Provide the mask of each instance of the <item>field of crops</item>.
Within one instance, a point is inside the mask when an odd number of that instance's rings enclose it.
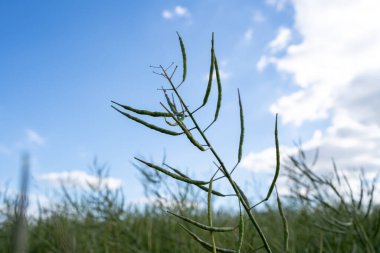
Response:
[[[129,206],[125,204],[121,190],[112,190],[105,187],[92,186],[88,191],[71,195],[64,186],[59,195],[61,199],[54,205],[40,208],[38,215],[25,218],[21,197],[13,198],[5,192],[1,193],[2,208],[0,215],[0,252],[166,252],[204,252],[213,251],[197,240],[210,244],[212,240],[209,231],[200,228],[173,214],[201,223],[208,224],[208,212],[205,199],[200,198],[200,191],[191,186],[184,192],[185,185],[180,185],[182,191],[174,191],[165,197],[174,200],[168,204],[164,200],[164,193],[157,190],[165,183],[157,175],[144,173],[144,183],[148,196],[156,201],[144,206]],[[334,252],[338,253],[357,252],[380,252],[380,208],[373,202],[374,184],[366,180],[364,175],[360,176],[362,188],[358,193],[350,192],[343,174],[338,170],[329,177],[323,177],[316,174],[302,160],[302,156],[292,158],[292,163],[284,168],[292,190],[290,195],[282,197],[283,211],[287,220],[289,235],[287,252]],[[252,212],[266,237],[272,252],[284,252],[284,224],[275,201],[271,200],[259,210]],[[236,252],[239,244],[239,211],[226,209],[223,211],[213,210],[213,227],[231,228],[229,232],[222,233],[214,232],[213,236],[218,252]],[[246,215],[242,215],[245,222],[241,252],[266,252],[258,234]],[[101,166],[98,170],[101,183],[103,172]],[[140,167],[139,170],[150,171],[150,167]],[[308,191],[299,190],[306,187]],[[188,232],[196,234],[197,238]]]
[[[177,66],[153,66],[154,72],[165,79],[167,86],[160,88],[164,96],[160,111],[151,111],[139,109],[112,101],[112,107],[124,117],[152,130],[170,136],[181,136],[189,141],[197,152],[209,152],[215,165],[213,174],[204,181],[195,179],[164,162],[157,164],[135,157],[135,166],[141,174],[145,192],[151,202],[142,206],[127,205],[123,195],[124,189],[113,189],[102,183],[107,174],[104,168],[95,164],[93,169],[99,183],[89,183],[87,189],[76,192],[62,184],[60,193],[55,193],[56,199],[47,205],[40,205],[37,213],[28,214],[28,164],[25,157],[19,194],[7,193],[4,189],[0,194],[0,252],[138,252],[145,253],[164,252],[224,252],[228,253],[253,252],[320,252],[343,253],[356,252],[373,253],[380,252],[380,209],[376,201],[376,177],[368,178],[363,170],[358,172],[356,182],[349,181],[345,170],[341,170],[332,163],[330,173],[319,174],[313,167],[316,162],[307,163],[305,154],[300,147],[298,155],[287,158],[287,163],[281,164],[276,114],[274,130],[275,172],[268,189],[263,189],[264,198],[256,203],[247,197],[253,195],[241,189],[242,182],[237,182],[233,173],[242,160],[245,132],[243,103],[238,89],[236,103],[239,110],[240,137],[236,152],[236,163],[232,168],[228,168],[220,155],[215,150],[206,132],[218,119],[222,101],[222,87],[217,58],[214,48],[214,37],[212,33],[208,80],[202,102],[198,107],[190,107],[181,94],[181,86],[185,83],[187,74],[187,56],[182,37],[178,34],[182,60],[180,80],[175,82],[174,75],[180,71]],[[203,129],[195,114],[208,106],[214,81],[216,86],[214,111]],[[216,198],[232,198],[237,205],[233,209],[223,209],[213,206]],[[278,193],[276,187],[281,170],[287,181],[288,194]],[[215,188],[214,183],[219,180],[232,189],[230,194]],[[158,125],[150,122],[158,118],[163,120]]]

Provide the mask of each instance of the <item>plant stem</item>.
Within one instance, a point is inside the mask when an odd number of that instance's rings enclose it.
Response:
[[[201,136],[220,165],[221,170],[226,177],[230,184],[233,188],[239,200],[242,204],[248,216],[258,233],[263,243],[264,248],[266,249],[268,253],[272,253],[271,249],[265,236],[258,223],[252,213],[248,204],[244,199],[241,194],[236,184],[233,180],[231,176],[223,162],[214,149],[206,136],[199,126],[196,120],[184,102],[182,98],[178,92],[175,86],[163,67],[161,66],[162,72],[163,70],[164,75],[171,85],[173,90],[181,103],[184,107],[186,111],[191,119],[195,127]]]

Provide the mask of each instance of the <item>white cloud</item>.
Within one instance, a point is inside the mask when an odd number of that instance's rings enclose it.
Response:
[[[276,36],[272,41],[268,43],[268,47],[269,51],[267,55],[262,55],[256,65],[257,70],[260,72],[264,70],[269,64],[275,64],[279,61],[278,60],[274,55],[279,52],[285,49],[289,44],[292,38],[292,31],[288,28],[284,27],[280,27],[277,32]]]
[[[173,15],[170,11],[166,10],[165,9],[162,13],[162,17],[166,19],[170,19],[174,16]]]
[[[275,39],[269,43],[269,47],[272,53],[275,53],[282,50],[287,46],[291,39],[292,35],[292,33],[290,29],[285,27],[280,27],[278,30],[277,35]]]
[[[232,75],[232,73],[226,70],[228,67],[228,59],[221,59],[223,60],[218,60],[219,73],[220,79],[225,81],[229,79]],[[209,77],[209,73],[205,74],[204,74],[202,78],[204,81],[208,81]],[[213,76],[213,81],[216,81],[216,73],[214,69]]]
[[[178,16],[182,17],[186,17],[190,15],[190,14],[187,9],[187,8],[180,6],[176,6],[174,10],[174,11]]]
[[[259,172],[270,173],[274,174],[276,165],[276,150],[274,146],[269,148],[262,150],[258,152],[251,152],[243,158],[241,162],[241,166],[246,169],[251,170],[255,172]],[[321,131],[316,131],[313,136],[308,142],[302,146],[309,151],[311,151],[321,145],[322,139],[321,141],[322,135]],[[280,151],[281,163],[287,160],[287,157],[298,153],[298,147],[280,146]]]
[[[339,167],[346,170],[356,169],[362,167],[369,171],[375,171],[380,169],[380,126],[376,124],[367,125],[359,122],[353,119],[348,115],[341,114],[340,116],[335,118],[332,124],[325,131],[316,130],[311,138],[302,145],[304,151],[307,157],[311,158],[316,149],[319,149],[318,172],[324,172],[331,171],[332,167],[331,162],[332,157],[336,161]],[[257,172],[274,172],[275,164],[275,148],[271,147],[257,152],[252,152],[243,158],[241,165],[245,168]],[[282,158],[282,162],[286,161],[288,156],[297,154],[298,148],[291,146],[280,146],[280,153]]]
[[[177,5],[179,6],[175,6],[174,9],[170,10],[164,10],[162,13],[162,17],[166,19],[172,19],[176,17],[183,18],[187,18],[191,16],[191,15],[187,8]]]
[[[271,113],[279,113],[283,123],[302,127],[306,121],[312,121],[323,120],[327,127],[320,130],[319,144],[313,148],[320,147],[320,167],[328,169],[332,169],[330,160],[333,156],[338,165],[346,169],[363,167],[367,170],[374,170],[380,168],[380,92],[380,21],[377,11],[380,7],[380,2],[373,0],[349,0],[345,1],[335,0],[312,0],[308,1],[292,0],[295,11],[295,20],[294,29],[301,37],[302,42],[284,47],[285,55],[279,57],[270,52],[262,56],[256,67],[261,70],[269,64],[273,64],[279,72],[291,75],[298,90],[280,97],[270,108]],[[251,164],[262,162],[270,151],[263,151],[251,156]],[[273,45],[274,40],[267,45]],[[312,152],[310,147],[306,152]]]
[[[26,130],[26,132],[27,138],[30,143],[39,145],[43,145],[45,142],[44,138],[38,133],[35,130],[30,129]]]
[[[256,23],[262,23],[266,21],[266,19],[264,15],[259,11],[255,11],[257,12],[254,12],[253,17],[253,21]]]
[[[348,115],[341,114],[340,116],[335,118],[332,124],[325,131],[316,130],[311,138],[302,145],[306,157],[310,164],[314,158],[315,153],[318,149],[319,153],[317,162],[313,170],[318,174],[331,174],[333,169],[332,158],[336,163],[337,167],[347,175],[355,194],[359,192],[359,168],[363,168],[366,176],[370,179],[374,177],[380,170],[380,126],[376,124],[367,125],[354,120]],[[267,184],[269,185],[275,171],[275,147],[271,147],[257,152],[251,152],[242,159],[241,166],[256,173],[263,173],[269,176]],[[291,146],[280,146],[281,164],[289,164],[288,157],[298,154],[298,148]],[[286,182],[286,178],[282,178],[278,183],[279,192],[283,195],[289,194],[289,188]],[[376,200],[380,203],[380,197]],[[380,187],[380,182],[377,183],[378,187]],[[282,171],[279,175],[283,175]]]
[[[229,78],[233,75],[231,73],[226,71],[222,69],[219,69],[219,75],[221,80],[226,80],[231,79]],[[209,77],[209,74],[205,74],[203,77],[204,82],[205,81],[208,81]],[[213,76],[213,80],[216,81],[216,74],[214,70]]]
[[[327,96],[329,87],[321,87],[315,86],[310,89],[304,90],[300,90],[289,95],[281,97],[275,104],[271,105],[270,110],[273,114],[278,113],[282,116],[282,122],[286,124],[288,123],[292,123],[297,126],[300,126],[305,120],[309,120],[324,119],[328,117],[328,109],[333,103],[332,99]]]
[[[264,55],[262,56],[261,56],[259,60],[256,64],[256,67],[259,72],[263,71],[269,64],[274,62],[275,60],[276,59],[272,56],[268,56]]]
[[[268,148],[256,153],[252,152],[251,152],[243,158],[241,162],[241,166],[246,169],[251,170],[255,172],[261,172],[268,173],[275,172],[276,160],[275,149],[274,147],[272,148]],[[282,157],[296,153],[296,149],[287,147],[286,146],[282,146],[281,148],[280,146],[280,152]]]
[[[221,80],[227,80],[231,77],[231,73],[229,72],[227,72],[223,70],[219,70],[219,75]],[[216,74],[214,74],[214,79],[216,79]]]
[[[114,178],[110,177],[106,177],[101,179],[101,181],[99,177],[91,175],[83,171],[66,171],[62,172],[55,172],[43,174],[38,176],[37,179],[39,180],[48,182],[54,185],[66,184],[70,184],[75,186],[84,187],[90,186],[103,187],[108,187],[111,189],[115,189],[120,188],[122,184],[121,180]]]
[[[246,42],[250,42],[252,40],[253,36],[253,30],[254,29],[250,28],[244,33],[244,39]]]
[[[294,0],[295,14],[295,27],[302,38],[302,42],[296,45],[291,45],[286,48],[286,56],[275,58],[271,61],[279,71],[293,75],[295,83],[300,89],[294,93],[284,96],[272,106],[272,111],[276,110],[283,116],[284,122],[301,125],[304,121],[311,120],[324,119],[328,116],[334,116],[338,105],[337,101],[344,100],[348,93],[352,101],[366,101],[365,97],[371,94],[362,94],[367,90],[374,90],[375,94],[379,94],[378,85],[367,79],[380,70],[380,21],[377,11],[380,7],[380,2],[372,0],[322,1],[304,1]],[[375,103],[376,97],[371,96],[371,104]],[[360,90],[361,92],[354,94],[349,90]],[[350,110],[360,103],[350,104]],[[300,111],[299,108],[309,108]],[[373,107],[370,111],[374,111]]]
[[[283,10],[283,9],[287,3],[289,1],[287,0],[266,0],[265,3],[276,8],[279,11]]]
[[[35,218],[40,215],[48,215],[48,213],[40,212],[41,208],[43,209],[47,209],[51,208],[54,204],[57,204],[53,201],[57,199],[55,199],[40,193],[29,193],[28,196],[28,202],[27,215]]]

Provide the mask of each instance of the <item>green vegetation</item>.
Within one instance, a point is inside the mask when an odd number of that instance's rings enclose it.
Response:
[[[245,194],[233,178],[233,173],[241,161],[244,138],[244,115],[241,97],[238,89],[238,102],[240,114],[240,136],[238,150],[238,158],[234,167],[230,169],[226,165],[207,136],[206,132],[218,119],[222,103],[222,87],[214,44],[214,35],[212,35],[211,44],[211,55],[209,79],[204,97],[203,102],[196,110],[191,111],[189,105],[184,101],[179,89],[186,80],[187,68],[185,47],[181,36],[178,34],[179,41],[182,55],[183,76],[179,84],[175,84],[174,75],[177,69],[177,65],[169,74],[172,65],[164,69],[162,65],[155,67],[160,72],[155,72],[164,78],[168,83],[168,87],[161,88],[166,100],[166,105],[161,102],[164,112],[155,112],[137,109],[114,102],[113,103],[122,108],[140,115],[154,117],[162,117],[169,128],[163,127],[149,123],[142,119],[121,110],[112,105],[113,108],[128,118],[149,128],[168,135],[185,135],[189,141],[193,145],[202,152],[211,152],[214,160],[215,171],[207,180],[195,180],[166,164],[162,166],[150,163],[136,157],[134,158],[141,163],[161,173],[174,179],[199,188],[208,193],[207,202],[207,213],[208,219],[207,223],[200,223],[197,227],[209,232],[209,239],[202,239],[198,234],[191,231],[191,227],[197,224],[186,217],[182,215],[175,215],[186,222],[189,227],[181,226],[200,246],[214,253],[219,252],[240,252],[244,241],[244,225],[246,218],[253,227],[260,239],[256,246],[259,249],[263,249],[269,253],[273,252],[266,236],[257,220],[253,211],[256,207],[268,200],[272,193],[279,175],[280,167],[280,158],[277,125],[277,116],[276,114],[275,133],[276,161],[275,175],[265,198],[256,205],[251,206]],[[225,231],[213,226],[212,195],[217,195],[214,197],[232,198],[236,199],[240,210],[237,229],[239,235],[235,248],[227,248],[218,246],[215,233],[231,233],[234,231]],[[213,72],[215,71],[217,86],[217,99],[214,117],[207,127],[202,127],[200,121],[199,123],[195,114],[207,105],[213,81]],[[234,193],[230,194],[224,193],[215,193],[212,188],[213,182],[219,180],[223,180],[232,187]],[[284,226],[284,250],[287,251],[288,246],[287,236],[288,232],[286,218],[282,209],[280,213]],[[165,120],[168,114],[173,121],[171,122]],[[278,196],[278,203],[281,208],[281,201]],[[175,128],[174,132],[171,128]]]
[[[139,165],[138,169],[145,172],[142,176],[148,198],[156,200],[151,203],[140,207],[125,204],[121,189],[113,190],[102,186],[102,181],[107,175],[104,167],[95,164],[95,175],[99,176],[99,182],[85,191],[71,192],[63,186],[60,195],[56,195],[57,203],[48,207],[40,208],[35,217],[29,217],[26,229],[28,241],[28,252],[144,252],[148,253],[185,252],[207,252],[177,224],[187,224],[182,217],[186,217],[197,223],[209,224],[207,205],[198,205],[207,201],[203,196],[204,191],[181,182],[174,185],[164,177],[144,165]],[[289,252],[335,252],[339,253],[354,252],[380,252],[380,208],[373,203],[374,181],[370,182],[362,175],[360,181],[363,186],[358,194],[352,193],[353,203],[350,194],[341,188],[338,192],[343,198],[338,200],[328,193],[328,188],[302,179],[309,176],[322,178],[320,182],[332,180],[338,185],[336,176],[324,177],[318,175],[300,158],[291,157],[293,162],[286,165],[286,171],[294,173],[298,170],[297,180],[289,178],[291,193],[284,202],[283,206],[289,226]],[[218,247],[229,248],[237,247],[239,240],[239,211],[214,210],[212,214],[214,229],[213,234]],[[14,240],[19,217],[16,211],[19,202],[8,193],[2,191],[0,198],[3,205],[0,212],[0,252],[14,252]],[[268,237],[268,241],[273,252],[283,252],[283,222],[273,198],[265,207],[255,212],[257,220]],[[244,230],[244,242],[241,247],[241,252],[265,252],[264,248],[254,251],[260,239],[252,224],[246,222]],[[210,233],[193,224],[190,229],[201,238],[210,238]],[[341,171],[337,170],[341,184],[345,182]],[[309,191],[305,191],[298,186],[300,180]],[[297,166],[301,166],[309,172],[301,172]],[[232,231],[227,234],[218,232],[217,228],[223,231]],[[169,214],[166,209],[176,215]],[[169,197],[172,201],[168,202]]]
[[[56,202],[47,207],[40,207],[35,215],[27,217],[28,165],[26,157],[20,194],[15,197],[5,191],[0,193],[0,252],[139,252],[143,253],[164,252],[301,252],[332,252],[336,253],[359,252],[371,253],[380,252],[380,210],[374,201],[376,180],[369,181],[362,171],[358,180],[360,189],[356,192],[346,175],[334,166],[331,174],[323,175],[312,170],[314,163],[307,165],[305,153],[300,149],[299,155],[290,157],[287,164],[282,166],[288,179],[290,193],[280,199],[276,184],[281,171],[277,123],[276,115],[274,130],[274,139],[276,150],[276,160],[275,175],[263,200],[255,204],[247,196],[253,195],[242,190],[232,173],[237,169],[242,157],[244,140],[244,115],[242,99],[238,90],[240,135],[236,163],[231,169],[227,167],[205,134],[218,119],[222,103],[222,89],[214,43],[214,35],[211,41],[211,56],[209,78],[201,105],[191,112],[178,89],[185,84],[187,72],[186,53],[183,40],[178,34],[183,63],[181,80],[175,85],[174,76],[178,66],[156,66],[157,73],[168,82],[168,87],[161,88],[165,101],[160,112],[138,109],[112,101],[112,107],[127,118],[162,134],[179,138],[185,137],[196,148],[194,152],[210,152],[216,169],[208,178],[196,179],[168,164],[165,159],[160,165],[137,157],[135,166],[141,174],[146,196],[153,201],[143,206],[126,205],[122,189],[110,189],[103,181],[107,176],[106,168],[95,163],[93,170],[98,179],[97,184],[89,184],[86,190],[74,191],[63,186]],[[217,87],[217,101],[210,122],[202,127],[195,114],[208,104],[215,72]],[[232,210],[215,209],[214,198],[228,198],[230,203],[236,203],[236,208]],[[223,180],[234,192],[220,192],[213,184]],[[162,119],[162,124],[152,124],[142,117],[149,119]]]

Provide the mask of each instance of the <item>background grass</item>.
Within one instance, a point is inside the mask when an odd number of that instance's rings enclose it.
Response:
[[[171,185],[157,174],[141,174],[147,196],[155,201],[143,206],[126,205],[121,189],[113,190],[102,186],[101,181],[106,175],[103,166],[98,166],[95,174],[99,176],[99,184],[91,187],[86,191],[71,193],[63,185],[58,201],[48,207],[40,207],[38,213],[28,217],[27,224],[24,228],[27,235],[27,252],[186,252],[207,252],[180,227],[178,223],[186,224],[166,212],[167,209],[207,224],[207,207],[198,191],[191,186],[179,185]],[[313,190],[323,193],[323,187],[316,185],[317,189],[313,188],[316,182],[304,180],[302,182],[311,189],[306,193],[310,200],[301,195],[300,185],[289,176],[295,173],[302,162],[302,155],[290,161],[287,166],[289,187],[292,193],[283,200],[290,233],[289,244],[289,252],[334,252],[338,253],[357,252],[380,252],[380,207],[374,203],[370,203],[371,184],[368,184],[368,189],[363,186],[363,193],[353,194],[353,200],[350,193],[340,188],[344,203],[331,195],[323,195],[319,201],[315,201]],[[0,195],[3,207],[0,213],[0,252],[13,252],[20,219],[18,211],[19,200],[3,191]],[[268,236],[269,242],[274,252],[283,252],[283,238],[282,223],[275,201],[271,201],[255,213],[259,223]],[[234,210],[213,211],[214,226],[237,226],[240,214]],[[265,252],[260,247],[260,241],[251,224],[246,223],[244,243],[241,252]],[[228,248],[234,248],[238,239],[238,229],[230,233],[214,233],[217,245]],[[209,233],[193,227],[188,227],[205,240],[209,242]],[[316,175],[337,184],[332,177]],[[173,190],[168,193],[165,186],[169,187]],[[172,202],[165,202],[165,198],[171,198]],[[361,207],[357,208],[361,197],[362,199]],[[145,171],[142,166],[139,171]]]

